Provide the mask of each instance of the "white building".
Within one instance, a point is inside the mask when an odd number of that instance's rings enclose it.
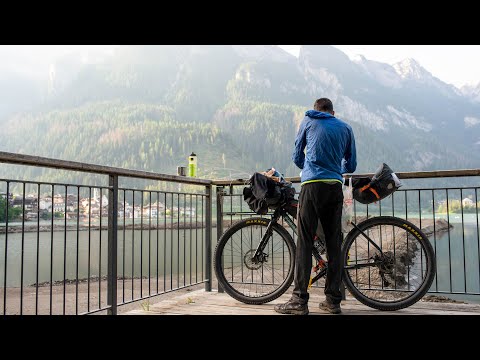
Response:
[[[462,206],[465,207],[470,207],[475,206],[475,202],[468,198],[464,198],[462,201]]]
[[[50,211],[52,206],[52,201],[51,197],[47,197],[49,198],[41,199],[40,200],[39,206],[40,210],[45,210]]]

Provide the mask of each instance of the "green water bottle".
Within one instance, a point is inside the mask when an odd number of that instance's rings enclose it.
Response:
[[[188,170],[189,168],[188,176],[191,177],[197,177],[197,157],[195,153],[193,151],[189,157],[189,165]]]

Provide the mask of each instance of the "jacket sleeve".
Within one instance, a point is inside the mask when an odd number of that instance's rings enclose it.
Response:
[[[345,160],[342,165],[342,174],[347,173],[353,173],[356,169],[357,165],[356,152],[355,140],[353,132],[350,128],[349,131],[349,139],[345,153],[344,160]]]
[[[304,165],[305,157],[304,151],[306,144],[306,126],[307,122],[305,118],[300,125],[296,138],[295,143],[295,147],[293,152],[292,159],[296,166],[300,168],[301,169],[303,169]]]

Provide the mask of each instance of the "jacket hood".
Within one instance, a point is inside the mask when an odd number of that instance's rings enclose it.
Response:
[[[314,110],[308,110],[305,114],[305,116],[307,116],[313,119],[325,119],[334,118],[334,116],[328,113],[318,111]]]

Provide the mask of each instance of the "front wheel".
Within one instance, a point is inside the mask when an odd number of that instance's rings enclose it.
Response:
[[[214,269],[219,283],[227,293],[235,299],[247,304],[260,304],[273,301],[285,293],[293,281],[295,254],[295,243],[285,228],[276,223],[272,227],[272,232],[264,249],[260,260],[252,258],[271,220],[261,218],[249,218],[238,222],[229,228],[218,241],[214,254]]]
[[[434,250],[428,238],[420,229],[410,222],[394,217],[381,216],[369,219],[357,225],[361,231],[355,228],[350,231],[344,240],[342,256],[345,265],[344,276],[344,284],[351,294],[362,303],[375,309],[391,311],[401,309],[410,306],[422,298],[429,289],[434,279],[436,271],[436,266]],[[381,250],[380,252],[362,233],[362,232],[374,242]]]

